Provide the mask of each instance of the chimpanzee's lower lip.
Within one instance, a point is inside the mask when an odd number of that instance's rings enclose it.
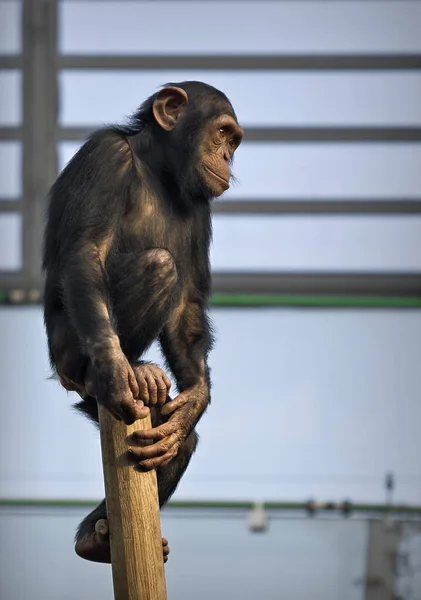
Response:
[[[208,171],[215,177],[221,181],[226,185],[229,187],[229,181],[228,181],[219,175],[212,171],[209,167],[205,166],[206,170]]]

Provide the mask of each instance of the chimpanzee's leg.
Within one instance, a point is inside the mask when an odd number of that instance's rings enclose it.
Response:
[[[83,558],[97,562],[110,562],[110,549],[108,539],[108,529],[107,527],[105,536],[103,535],[102,522],[107,517],[105,498],[92,512],[87,515],[79,525],[75,538],[75,550],[77,554]]]
[[[137,254],[119,254],[106,261],[107,288],[110,298],[110,312],[114,328],[118,335],[123,352],[131,363],[135,363],[159,335],[167,320],[172,308],[176,305],[180,294],[176,267],[173,258],[167,250],[157,248]],[[96,375],[90,362],[88,358],[87,362],[82,390],[73,387],[84,400],[76,406],[90,418],[97,422],[95,379]]]
[[[157,248],[137,254],[124,254],[109,259],[106,264],[111,300],[113,318],[123,351],[131,363],[136,361],[159,335],[167,320],[171,310],[176,304],[180,295],[180,287],[175,263],[171,255],[167,250]]]
[[[158,336],[164,326],[172,307],[176,304],[180,294],[180,288],[175,264],[171,255],[167,250],[157,248],[137,254],[119,254],[106,261],[106,280],[107,290],[110,297],[110,307],[111,317],[123,350],[130,362],[136,361]],[[50,345],[50,354],[62,383],[66,389],[80,392],[90,387],[86,379],[89,374],[90,362],[81,345],[64,307],[56,307],[49,311],[47,326]],[[95,390],[90,389],[90,395],[95,396]]]
[[[75,552],[82,558],[96,562],[110,563],[111,561],[109,538],[109,533],[106,510],[105,500],[103,500],[79,525],[75,538]],[[164,563],[168,560],[169,549],[167,540],[162,537],[163,555]]]
[[[78,555],[85,559],[97,562],[110,562],[110,553],[106,507],[104,499],[80,524],[77,532],[75,550]],[[197,445],[198,437],[194,430],[181,446],[177,455],[167,466],[157,468],[159,504],[161,508],[165,504],[174,492],[189,463],[191,457]],[[152,426],[157,426],[163,422],[159,412],[159,408],[151,408]],[[167,539],[163,538],[163,549],[164,561],[166,561],[169,551]]]
[[[157,468],[157,473],[159,504],[162,508],[168,501],[175,491],[181,478],[186,470],[198,443],[198,435],[194,429],[180,447],[177,456],[167,465]],[[157,419],[155,427],[160,424],[161,419]]]

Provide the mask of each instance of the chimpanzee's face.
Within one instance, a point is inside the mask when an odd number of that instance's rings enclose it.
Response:
[[[202,180],[212,197],[217,197],[227,190],[228,190],[231,176],[231,167],[233,155],[235,151],[241,143],[243,136],[243,130],[231,115],[222,115],[214,119],[213,118],[203,130],[203,140],[199,148],[199,169]]]

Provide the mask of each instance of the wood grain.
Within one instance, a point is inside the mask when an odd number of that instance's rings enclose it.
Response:
[[[115,600],[166,600],[166,590],[161,535],[156,473],[152,471],[144,473],[135,471],[127,456],[128,436],[135,430],[151,428],[150,417],[140,420],[129,426],[117,420],[103,407],[99,406],[102,455],[108,519],[110,531],[111,554]]]

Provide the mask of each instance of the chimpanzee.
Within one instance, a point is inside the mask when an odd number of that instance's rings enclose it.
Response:
[[[210,287],[209,245],[211,238],[210,201],[229,188],[233,155],[244,135],[231,104],[223,92],[201,82],[189,81],[166,86],[146,100],[125,126],[106,127],[93,133],[64,169],[50,190],[44,246],[43,265],[46,274],[44,313],[51,362],[64,388],[77,392],[82,399],[76,406],[94,421],[98,421],[97,402],[101,403],[118,419],[128,424],[151,413],[153,429],[134,433],[128,451],[139,470],[157,469],[160,506],[164,505],[175,490],[197,444],[196,424],[210,401],[210,379],[207,361],[212,342],[212,334],[207,309]],[[105,500],[81,522],[76,535],[76,551],[81,557],[100,562],[110,562]],[[140,359],[154,340],[158,340],[168,367],[175,378],[179,394],[173,400],[168,396],[170,381],[161,368]],[[163,540],[164,561],[168,552],[167,541]]]

